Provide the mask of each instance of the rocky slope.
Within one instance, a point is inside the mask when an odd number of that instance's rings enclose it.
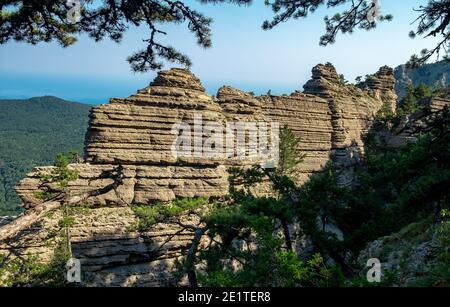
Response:
[[[429,219],[425,219],[409,225],[398,232],[379,239],[369,244],[359,255],[358,260],[361,267],[365,267],[367,259],[376,258],[380,260],[381,264],[382,280],[390,282],[393,286],[408,287],[445,287],[448,283],[450,274],[448,254],[449,252],[449,238],[450,222],[444,221],[437,223],[433,223]]]
[[[394,73],[396,81],[395,88],[397,95],[401,98],[405,97],[407,86],[410,84],[417,86],[421,84],[425,84],[432,87],[440,88],[444,88],[450,86],[450,62],[445,60],[434,63],[427,64],[415,69],[408,69],[405,65],[401,65],[396,68]]]
[[[188,248],[194,233],[169,223],[159,223],[143,233],[136,230],[138,219],[130,208],[130,204],[146,204],[150,206],[156,201],[168,202],[178,198],[191,197],[220,198],[228,194],[227,167],[252,165],[264,161],[267,157],[252,154],[252,145],[248,147],[244,156],[211,155],[206,157],[186,154],[173,155],[172,146],[179,132],[173,132],[174,124],[182,122],[192,124],[201,116],[204,122],[213,121],[225,124],[229,122],[279,122],[280,127],[287,124],[301,140],[300,150],[306,154],[305,162],[301,164],[297,179],[299,184],[321,169],[331,160],[343,171],[340,183],[346,185],[353,183],[352,168],[358,163],[364,151],[362,137],[370,128],[372,118],[383,105],[395,107],[394,78],[392,69],[385,67],[371,77],[363,89],[341,83],[337,73],[331,65],[314,66],[312,79],[305,86],[305,92],[296,92],[288,96],[269,96],[255,97],[230,87],[222,87],[215,98],[207,95],[199,79],[186,70],[177,69],[161,72],[148,87],[125,99],[111,99],[110,103],[92,108],[86,139],[85,162],[69,166],[80,174],[78,179],[69,183],[68,189],[73,196],[98,189],[112,183],[112,179],[101,175],[120,165],[123,169],[123,182],[117,189],[87,199],[88,209],[74,214],[69,233],[74,257],[80,259],[85,276],[84,283],[88,285],[173,285],[176,281],[173,277],[176,262]],[[0,245],[0,254],[26,255],[32,253],[47,261],[52,258],[52,250],[46,239],[60,225],[54,221],[62,218],[59,210],[54,216],[47,216]],[[17,190],[28,210],[33,210],[41,201],[36,196],[43,174],[50,171],[49,166],[34,169],[18,186]],[[190,216],[185,216],[186,224],[199,222]],[[206,141],[208,137],[202,134],[200,140]]]

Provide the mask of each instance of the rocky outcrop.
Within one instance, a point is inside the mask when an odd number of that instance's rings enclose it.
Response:
[[[433,97],[425,101],[424,102],[424,106],[426,110],[432,113],[434,113],[442,110],[446,107],[449,107],[450,105],[450,100],[449,98],[439,97]]]
[[[386,66],[382,66],[376,74],[368,76],[363,87],[365,86],[368,91],[370,95],[381,100],[385,104],[394,112],[396,111],[397,99],[397,95],[392,90],[395,84],[395,79],[393,76],[393,72],[392,68]]]
[[[312,69],[312,79],[306,83],[304,92],[296,92],[288,96],[266,96],[256,97],[228,86],[220,88],[215,99],[208,95],[197,77],[184,69],[173,69],[161,72],[149,86],[124,99],[111,99],[110,103],[92,108],[86,139],[85,163],[71,166],[80,173],[80,179],[70,184],[75,192],[99,187],[108,181],[95,179],[100,173],[120,164],[124,167],[125,179],[119,196],[107,195],[91,200],[96,204],[111,204],[148,203],[154,200],[170,201],[175,198],[201,196],[219,197],[227,194],[226,166],[238,166],[253,165],[261,162],[261,158],[247,153],[255,148],[247,148],[246,156],[204,155],[204,148],[197,152],[192,148],[197,141],[190,141],[189,152],[173,153],[174,141],[180,132],[173,129],[181,123],[189,125],[192,140],[198,135],[201,145],[209,138],[205,131],[195,131],[196,120],[202,128],[210,122],[223,124],[236,122],[251,123],[265,123],[278,122],[280,127],[288,125],[301,140],[300,150],[307,155],[299,170],[300,183],[308,179],[310,175],[320,170],[330,159],[344,169],[357,162],[364,149],[362,136],[370,127],[372,118],[385,103],[394,105],[395,97],[393,90],[394,82],[392,69],[385,67],[368,79],[365,90],[343,83],[332,65],[318,65]],[[32,197],[39,179],[38,173],[46,170],[38,168],[16,188],[26,204],[38,201]],[[225,132],[221,144],[227,144]]]
[[[370,128],[373,117],[384,104],[393,104],[395,100],[392,70],[385,67],[379,70],[363,90],[343,83],[332,65],[319,65],[313,68],[312,79],[304,87],[304,92],[296,92],[288,96],[266,96],[256,97],[227,86],[222,87],[214,98],[207,94],[199,79],[187,70],[177,69],[161,72],[149,86],[124,99],[111,99],[110,103],[92,108],[86,139],[85,162],[69,166],[79,173],[78,179],[69,183],[68,190],[74,195],[97,189],[112,183],[112,179],[101,175],[120,165],[123,169],[122,184],[116,189],[88,199],[89,212],[75,217],[70,236],[74,256],[81,260],[88,278],[84,283],[90,285],[170,285],[175,283],[172,274],[176,262],[189,247],[193,233],[183,231],[176,225],[162,223],[141,234],[132,227],[138,221],[130,208],[130,204],[151,204],[156,201],[169,202],[177,198],[192,197],[220,198],[228,194],[227,166],[248,166],[263,162],[268,157],[251,154],[259,142],[247,147],[244,155],[205,155],[204,147],[199,153],[189,147],[186,152],[173,151],[174,141],[190,127],[201,121],[200,126],[213,122],[224,124],[232,122],[255,123],[248,129],[255,129],[260,122],[267,123],[278,122],[280,127],[289,126],[300,139],[300,149],[306,156],[297,173],[296,180],[301,184],[331,161],[342,170],[341,184],[352,184],[352,169],[359,161],[364,151],[362,136]],[[31,209],[40,201],[36,196],[42,175],[51,171],[52,167],[41,167],[33,170],[17,187],[17,191],[23,200],[26,208]],[[15,242],[26,242],[33,231],[44,235],[56,225],[50,216],[19,235]],[[210,136],[194,128],[189,134],[200,143],[211,141]],[[41,239],[31,245],[43,248],[31,251],[49,258],[49,251]],[[30,252],[30,245],[18,243],[13,252],[24,255]],[[0,253],[12,252],[8,244],[0,244]],[[225,137],[219,137],[215,142],[226,141]]]
[[[438,223],[432,223],[428,220],[422,220],[422,221],[408,225],[398,232],[386,237],[380,238],[368,244],[366,248],[361,251],[357,259],[357,263],[363,268],[361,276],[367,272],[366,262],[370,259],[376,258],[381,262],[381,282],[397,287],[445,287],[449,285],[448,272],[448,254],[449,250],[448,239],[450,229],[450,225],[448,221],[442,221]]]
[[[335,166],[340,171],[340,181],[342,185],[351,185],[353,181],[353,167],[359,163],[364,152],[364,147],[363,136],[370,129],[371,121],[378,111],[386,104],[394,108],[396,99],[393,89],[394,81],[392,69],[383,66],[377,73],[369,77],[367,82],[362,89],[356,87],[352,85],[347,85],[342,82],[334,67],[328,64],[326,65],[319,65],[313,68],[313,73],[312,80],[308,81],[304,86],[304,93],[314,95],[323,98],[327,102],[330,115],[329,123],[331,124],[330,152],[331,158]]]
[[[211,159],[206,159],[187,158],[174,156],[171,149],[175,136],[172,131],[175,124],[182,122],[192,124],[196,114],[200,115],[203,121],[214,121],[223,122],[225,118],[219,105],[205,91],[199,80],[189,72],[179,69],[173,69],[167,72],[161,72],[150,86],[125,99],[112,99],[110,103],[93,108],[86,137],[86,162],[96,164],[153,165],[161,166],[172,165],[179,163],[196,165],[215,164]]]
[[[432,115],[434,115],[438,112],[450,107],[450,99],[436,96],[437,97],[426,98],[419,102],[420,107],[417,111],[410,115],[406,115],[401,118],[399,123],[396,126],[389,130],[385,128],[378,132],[378,136],[382,142],[391,147],[400,147],[404,146],[409,142],[413,142],[417,140],[420,130],[426,127],[426,123]]]

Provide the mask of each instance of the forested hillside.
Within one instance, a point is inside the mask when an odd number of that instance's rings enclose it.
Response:
[[[54,158],[57,153],[73,150],[80,152],[83,150],[84,135],[87,127],[88,115],[91,106],[67,101],[55,97],[48,96],[32,98],[25,100],[0,100],[0,215],[14,215],[21,211],[18,206],[20,202],[14,191],[14,185],[33,167],[39,165],[47,165],[53,162]]]

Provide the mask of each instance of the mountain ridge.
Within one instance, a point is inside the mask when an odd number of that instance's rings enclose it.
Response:
[[[443,60],[437,62],[421,65],[423,66],[413,69],[407,68],[406,64],[400,65],[395,68],[394,72],[395,80],[396,78],[395,90],[400,100],[405,96],[408,85],[412,84],[415,87],[422,84],[435,88],[444,88],[450,86],[450,61]]]

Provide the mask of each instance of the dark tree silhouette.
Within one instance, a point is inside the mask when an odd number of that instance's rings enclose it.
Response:
[[[192,9],[182,1],[168,0],[102,0],[101,5],[92,0],[71,1],[63,0],[0,0],[0,44],[4,44],[10,40],[23,41],[33,44],[44,42],[56,41],[64,47],[75,43],[79,34],[86,33],[97,42],[107,37],[116,42],[120,42],[125,31],[131,26],[146,25],[149,29],[149,37],[143,40],[148,44],[146,48],[131,55],[128,59],[133,70],[137,72],[159,69],[163,66],[162,59],[190,66],[191,62],[188,57],[172,47],[159,43],[156,36],[167,34],[159,28],[161,23],[187,23],[187,28],[196,36],[198,44],[206,48],[211,46],[211,34],[210,27],[212,20],[199,12]],[[244,4],[250,2],[247,0],[228,0],[220,2],[229,2],[239,4]],[[81,4],[79,12],[74,11],[74,6],[77,2]],[[199,0],[204,3],[216,1]]]
[[[142,72],[163,68],[163,60],[179,63],[188,67],[192,64],[187,56],[170,46],[161,43],[158,38],[166,33],[160,27],[162,23],[183,23],[196,36],[198,44],[206,48],[211,47],[211,27],[212,19],[189,7],[185,1],[169,0],[105,0],[99,1],[83,0],[0,0],[0,45],[12,40],[23,41],[33,44],[55,40],[65,47],[75,43],[79,34],[86,33],[96,41],[108,38],[116,42],[120,42],[124,33],[129,27],[145,25],[149,30],[149,35],[144,41],[148,46],[144,49],[136,52],[128,58],[133,71]],[[331,10],[343,6],[343,11],[325,19],[325,33],[320,39],[320,44],[324,46],[334,43],[338,33],[351,33],[358,29],[370,30],[376,27],[378,22],[392,19],[392,15],[381,15],[376,0],[265,0],[265,5],[272,9],[275,17],[264,22],[262,26],[267,31],[283,22],[293,19],[305,18],[322,6]],[[448,57],[450,12],[450,0],[431,0],[424,6],[420,6],[416,11],[420,13],[417,30],[411,32],[410,36],[442,36],[442,41],[432,50],[423,50],[421,55],[412,57],[411,64],[421,64],[427,61],[432,55],[444,52]],[[195,0],[203,4],[233,3],[239,5],[250,5],[253,0]],[[80,11],[74,11],[74,3],[81,2]]]
[[[450,44],[450,0],[434,0],[429,2],[427,6],[421,6],[415,10],[421,14],[414,22],[418,22],[418,27],[416,31],[410,31],[410,37],[414,38],[418,35],[428,37],[441,37],[439,42],[432,50],[425,49],[421,51],[421,55],[413,55],[408,64],[411,66],[418,66],[424,63],[435,54],[439,55],[443,50],[444,56],[448,60]]]
[[[375,28],[378,22],[392,20],[392,15],[382,15],[379,10],[378,1],[373,0],[265,0],[266,5],[270,6],[275,14],[273,20],[264,22],[263,29],[271,29],[281,23],[291,19],[306,18],[309,13],[314,13],[319,7],[324,6],[330,9],[340,6],[346,6],[343,12],[338,13],[331,17],[325,17],[326,31],[324,35],[320,37],[320,44],[326,46],[335,42],[336,36],[340,33],[351,33],[356,29],[370,30]],[[435,54],[438,58],[444,52],[444,59],[448,59],[450,43],[450,0],[429,0],[426,5],[422,5],[418,8],[413,10],[421,14],[413,23],[418,23],[416,31],[410,31],[410,37],[413,38],[417,36],[428,37],[441,37],[440,41],[433,49],[429,49],[422,50],[420,55],[413,55],[409,62],[409,66],[416,67],[425,63]]]
[[[306,18],[309,13],[313,13],[320,7],[325,5],[330,9],[343,5],[349,6],[343,12],[338,13],[331,17],[325,16],[326,33],[320,37],[320,45],[325,46],[334,43],[339,32],[344,33],[351,33],[357,28],[368,30],[375,28],[378,21],[391,20],[392,15],[381,15],[376,1],[359,0],[359,1],[340,0],[316,1],[312,0],[308,1],[298,0],[273,0],[275,1],[265,0],[266,5],[270,6],[275,14],[274,18],[270,21],[266,20],[263,24],[263,29],[268,30],[290,19]]]

